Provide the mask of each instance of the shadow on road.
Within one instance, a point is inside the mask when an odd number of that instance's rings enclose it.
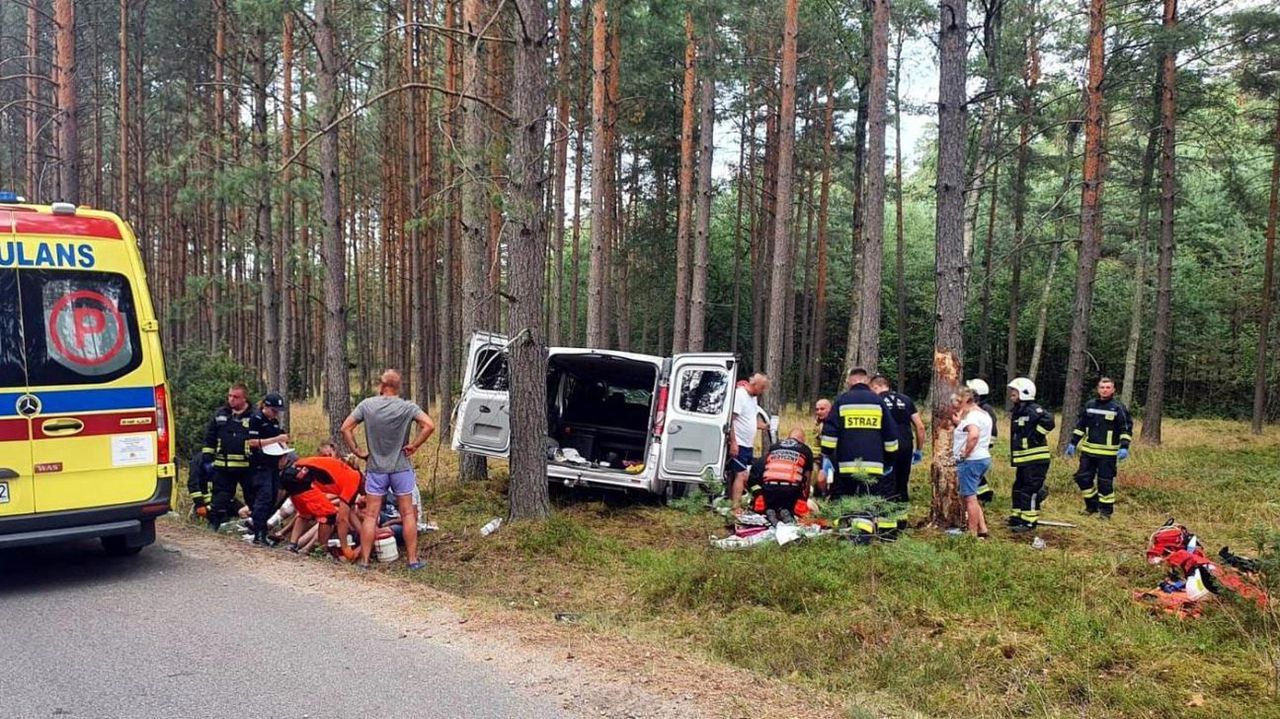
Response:
[[[144,578],[150,574],[173,566],[174,556],[156,544],[146,548],[137,556],[120,558],[106,556],[97,540],[84,541],[5,550],[0,550],[0,596],[17,596],[83,587],[87,584],[108,584],[133,581]]]

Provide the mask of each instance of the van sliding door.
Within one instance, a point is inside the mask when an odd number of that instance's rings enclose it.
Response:
[[[456,410],[451,444],[454,450],[498,458],[507,458],[510,445],[509,373],[508,366],[507,338],[497,334],[477,333],[471,339],[466,367],[463,377],[463,391],[461,400]]]
[[[699,353],[678,355],[673,358],[669,378],[668,404],[662,432],[661,474],[665,479],[689,482],[718,482],[723,473],[732,409],[732,400],[736,377],[736,361],[731,353]]]
[[[32,514],[35,509],[29,416],[39,410],[28,391],[22,335],[19,288],[16,270],[0,268],[0,516]]]

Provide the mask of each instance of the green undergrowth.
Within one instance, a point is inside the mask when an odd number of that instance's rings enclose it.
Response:
[[[1196,531],[1212,554],[1223,544],[1252,555],[1280,529],[1280,431],[1252,439],[1245,426],[1224,422],[1172,422],[1162,450],[1139,447],[1121,469],[1115,520],[1106,523],[1078,515],[1078,495],[1070,477],[1075,462],[1055,460],[1045,518],[1078,523],[1078,528],[1040,528],[1047,549],[1033,549],[1030,537],[1004,531],[1013,471],[997,462],[993,482],[999,496],[987,510],[994,537],[985,543],[923,527],[929,500],[926,467],[915,469],[909,518],[915,528],[896,543],[861,547],[827,538],[737,552],[713,549],[707,537],[726,534],[723,520],[713,513],[602,494],[554,491],[555,516],[541,524],[507,524],[487,538],[477,530],[492,517],[504,517],[504,468],[495,462],[490,482],[466,486],[440,483],[425,493],[429,514],[443,529],[426,538],[430,569],[420,579],[457,593],[540,614],[573,613],[577,631],[623,634],[848,697],[848,716],[1025,717],[1280,717],[1275,659],[1280,637],[1275,615],[1243,602],[1215,602],[1201,619],[1181,621],[1136,604],[1130,594],[1156,585],[1163,573],[1144,561],[1147,536],[1170,515]],[[860,702],[876,696],[873,710]]]

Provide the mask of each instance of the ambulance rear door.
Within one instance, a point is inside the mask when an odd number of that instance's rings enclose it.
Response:
[[[31,514],[35,509],[31,448],[30,422],[27,416],[35,406],[27,387],[23,348],[19,290],[16,270],[0,265],[0,517]],[[12,238],[12,220],[7,218],[11,213],[0,211],[0,245]],[[0,261],[4,251],[0,247]]]

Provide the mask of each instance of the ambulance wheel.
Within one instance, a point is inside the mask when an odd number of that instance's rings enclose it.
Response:
[[[101,538],[102,547],[107,555],[113,557],[124,557],[136,555],[141,551],[142,545],[130,546],[128,542],[128,537],[122,536],[110,536]]]

